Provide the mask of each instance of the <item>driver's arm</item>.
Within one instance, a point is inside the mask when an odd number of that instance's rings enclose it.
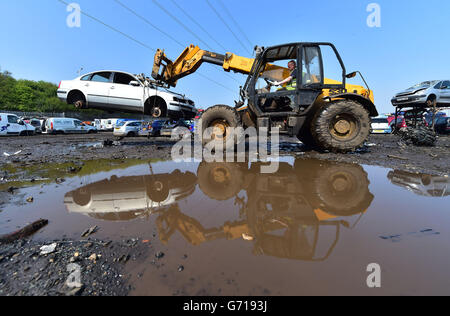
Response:
[[[292,81],[293,80],[293,76],[290,76],[288,77],[282,81],[280,82],[274,82],[274,85],[277,86],[283,85]]]

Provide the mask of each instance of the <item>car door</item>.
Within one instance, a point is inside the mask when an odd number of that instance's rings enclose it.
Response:
[[[125,73],[116,72],[114,74],[113,83],[110,89],[109,98],[109,103],[110,107],[116,109],[120,110],[141,111],[143,107],[144,89],[143,85],[134,77]]]
[[[450,81],[444,81],[442,84],[440,92],[440,100],[437,102],[441,103],[450,104]]]
[[[7,126],[7,135],[17,135],[25,128],[19,124],[20,119],[17,116],[13,115],[8,115],[7,118],[8,123]]]
[[[104,108],[108,108],[109,106],[108,102],[109,98],[109,93],[111,89],[112,83],[112,72],[97,72],[99,73],[94,73],[89,81],[82,81],[83,88],[86,92],[88,105],[91,107]]]

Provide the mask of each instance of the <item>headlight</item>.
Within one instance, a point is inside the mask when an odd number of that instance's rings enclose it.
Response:
[[[421,92],[428,90],[426,89],[422,89],[417,91],[413,94],[416,95],[426,96]]]

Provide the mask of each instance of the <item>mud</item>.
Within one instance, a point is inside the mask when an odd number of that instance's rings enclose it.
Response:
[[[101,133],[94,135],[60,135],[56,136],[46,135],[31,137],[14,138],[6,137],[0,138],[0,166],[15,166],[20,168],[48,163],[75,165],[81,161],[86,161],[102,159],[119,161],[128,159],[143,160],[157,159],[166,160],[171,160],[171,149],[174,142],[167,138],[127,138],[119,141],[110,133]],[[336,161],[378,166],[408,171],[442,175],[449,173],[448,161],[450,161],[450,136],[440,136],[435,147],[419,147],[405,144],[398,135],[372,135],[364,148],[353,153],[347,154],[324,153],[306,148],[294,138],[281,137],[281,154]],[[21,150],[20,154],[14,156],[6,157],[3,153],[14,153]],[[4,175],[4,169],[0,174],[0,180]]]
[[[261,174],[261,163],[175,163],[168,160],[172,143],[168,140],[126,139],[119,143],[103,145],[113,135],[102,134],[91,136],[60,136],[0,139],[2,152],[17,152],[19,144],[23,153],[12,157],[1,156],[0,175],[0,235],[11,233],[41,218],[49,219],[49,224],[32,236],[15,243],[0,245],[0,295],[242,295],[246,296],[297,295],[386,295],[449,294],[448,269],[450,262],[449,218],[450,180],[448,176],[449,138],[442,137],[434,148],[403,147],[395,136],[372,136],[365,151],[344,155],[311,151],[292,139],[283,139],[281,168],[274,174]],[[382,288],[373,289],[367,287],[367,265],[378,263],[382,269]],[[68,289],[64,285],[71,273],[66,268],[71,262],[80,265],[82,288]],[[57,243],[56,251],[49,255],[40,255],[40,247]],[[88,239],[80,237],[87,229],[99,227]]]

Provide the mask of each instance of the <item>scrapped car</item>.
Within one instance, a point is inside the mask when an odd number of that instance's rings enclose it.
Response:
[[[167,137],[172,137],[173,132],[174,133],[180,136],[180,138],[181,138],[186,135],[191,135],[193,131],[193,125],[192,121],[186,120],[181,120],[177,121],[173,121],[171,122],[169,121],[165,123],[160,132],[160,136]]]
[[[77,119],[71,118],[48,118],[45,122],[43,128],[43,133],[50,134],[90,134],[98,132],[96,128],[92,126],[87,125]]]
[[[17,116],[13,114],[0,113],[0,136],[18,135],[20,136],[31,135],[35,135],[35,127],[31,125],[26,123]]]
[[[121,120],[123,121],[118,121],[114,129],[113,135],[119,137],[133,137],[138,136],[138,134],[141,129],[143,121],[129,121]]]
[[[436,100],[436,102],[438,107],[450,106],[450,80],[437,80],[433,81],[426,81],[409,88],[397,94],[392,100],[392,104],[396,107],[413,107],[432,106]]]
[[[185,118],[193,118],[197,114],[197,110],[193,101],[183,96],[161,88],[155,85],[143,76],[136,76],[129,73],[110,70],[104,70],[87,74],[70,81],[61,81],[58,88],[57,93],[59,99],[80,109],[91,108],[96,108],[109,111],[118,111],[145,114],[158,118],[162,117]]]
[[[371,133],[376,134],[390,134],[392,133],[392,129],[388,119],[388,117],[382,116],[380,116],[372,119],[371,128]]]
[[[449,134],[450,132],[450,118],[448,117],[438,117],[435,121],[435,129],[436,133],[441,134]],[[431,118],[428,122],[428,126],[432,126],[432,120]]]

